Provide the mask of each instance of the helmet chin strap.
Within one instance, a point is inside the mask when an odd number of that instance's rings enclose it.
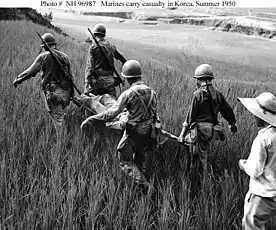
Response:
[[[208,79],[202,80],[198,79],[197,82],[197,88],[201,88],[199,87],[211,85],[211,80],[206,80]]]

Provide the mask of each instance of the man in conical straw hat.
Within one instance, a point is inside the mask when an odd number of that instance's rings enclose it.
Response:
[[[272,94],[268,92],[264,92],[255,98],[237,98],[255,117],[257,125],[260,129],[257,136],[253,142],[250,154],[247,160],[242,159],[238,161],[240,169],[250,176],[249,190],[246,194],[244,208],[244,215],[242,223],[244,229],[268,229],[268,223],[271,218],[276,216],[276,97]]]

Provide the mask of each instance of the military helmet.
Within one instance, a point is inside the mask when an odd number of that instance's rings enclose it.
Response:
[[[49,45],[51,45],[56,44],[55,37],[50,33],[46,33],[41,36],[44,41]],[[40,46],[43,47],[44,47],[43,41]]]
[[[131,78],[140,77],[142,76],[142,72],[140,63],[138,61],[134,60],[129,60],[125,62],[122,68],[122,73],[121,73],[124,78]]]
[[[95,34],[99,34],[103,36],[106,36],[106,29],[104,25],[102,24],[97,24],[93,27],[93,31],[91,31]]]
[[[196,68],[194,78],[198,79],[203,78],[209,78],[213,79],[214,78],[213,75],[212,67],[208,64],[202,64],[200,65]]]

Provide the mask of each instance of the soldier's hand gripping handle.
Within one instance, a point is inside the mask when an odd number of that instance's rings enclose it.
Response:
[[[177,139],[178,142],[183,143],[183,136],[181,134]]]
[[[235,124],[229,124],[229,129],[232,134],[238,133],[237,132],[237,128]]]
[[[183,126],[183,127],[180,134],[178,138],[177,137],[178,142],[183,143],[184,139],[185,134],[186,136],[187,130],[188,132],[187,126]]]

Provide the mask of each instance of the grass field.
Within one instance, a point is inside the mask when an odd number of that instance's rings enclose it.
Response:
[[[195,43],[190,44],[190,49],[179,52],[172,47],[154,47],[150,44],[142,46],[137,40],[128,41],[113,40],[116,45],[129,58],[138,59],[142,64],[145,80],[158,93],[158,110],[166,131],[179,134],[195,85],[194,80],[186,75],[192,75],[197,65],[203,63],[211,63],[214,67],[216,75],[215,85],[222,91],[235,111],[239,131],[234,137],[228,133],[225,142],[213,143],[210,157],[214,170],[207,179],[207,186],[201,190],[197,199],[192,200],[189,195],[190,181],[186,171],[187,150],[170,140],[151,157],[150,172],[159,192],[158,197],[154,202],[149,196],[141,196],[122,176],[117,164],[116,146],[121,136],[116,133],[103,130],[101,134],[94,132],[90,139],[81,133],[79,126],[83,118],[75,106],[71,105],[67,123],[68,131],[61,151],[57,151],[54,128],[46,112],[42,101],[39,76],[23,83],[17,90],[13,88],[12,81],[22,71],[32,63],[38,53],[40,42],[35,32],[43,33],[49,31],[56,35],[61,50],[67,53],[71,59],[76,85],[82,87],[88,45],[65,38],[49,30],[31,23],[30,22],[0,22],[1,71],[0,88],[1,111],[0,138],[0,229],[6,229],[172,229],[240,229],[244,196],[248,185],[248,177],[237,169],[238,159],[247,157],[254,137],[257,131],[253,118],[237,101],[237,97],[253,97],[266,90],[276,94],[276,85],[273,73],[275,67],[272,62],[267,64],[266,54],[274,55],[258,46],[263,40],[256,41],[256,49],[252,51],[259,55],[254,60],[260,59],[257,66],[246,54],[247,50],[240,50],[244,55],[244,59],[238,59],[233,51],[232,61],[228,63],[224,56],[219,60],[219,52],[215,55],[200,56],[200,47]],[[269,47],[275,44],[263,43]],[[254,38],[248,41],[253,45]]]
[[[139,24],[135,20],[131,20],[125,23],[118,23],[117,19],[106,17],[76,16],[69,14],[61,14],[54,17],[53,23],[72,35],[78,40],[83,42],[89,35],[87,28],[92,28],[96,23],[103,22],[107,28],[107,36],[112,38],[116,44],[120,45],[129,58],[141,57],[141,59],[152,59],[156,62],[160,61],[162,65],[167,64],[176,68],[181,69],[187,74],[192,75],[194,70],[190,72],[186,70],[185,59],[185,55],[192,56],[198,56],[213,60],[214,69],[220,71],[222,63],[228,62],[228,67],[231,68],[231,74],[228,74],[230,78],[233,76],[235,80],[240,75],[239,70],[236,66],[241,65],[249,68],[241,80],[254,80],[255,75],[260,69],[264,69],[272,75],[276,70],[274,63],[275,54],[271,51],[276,49],[276,43],[259,37],[251,37],[236,33],[228,33],[204,29],[199,26],[160,24],[156,26]]]

